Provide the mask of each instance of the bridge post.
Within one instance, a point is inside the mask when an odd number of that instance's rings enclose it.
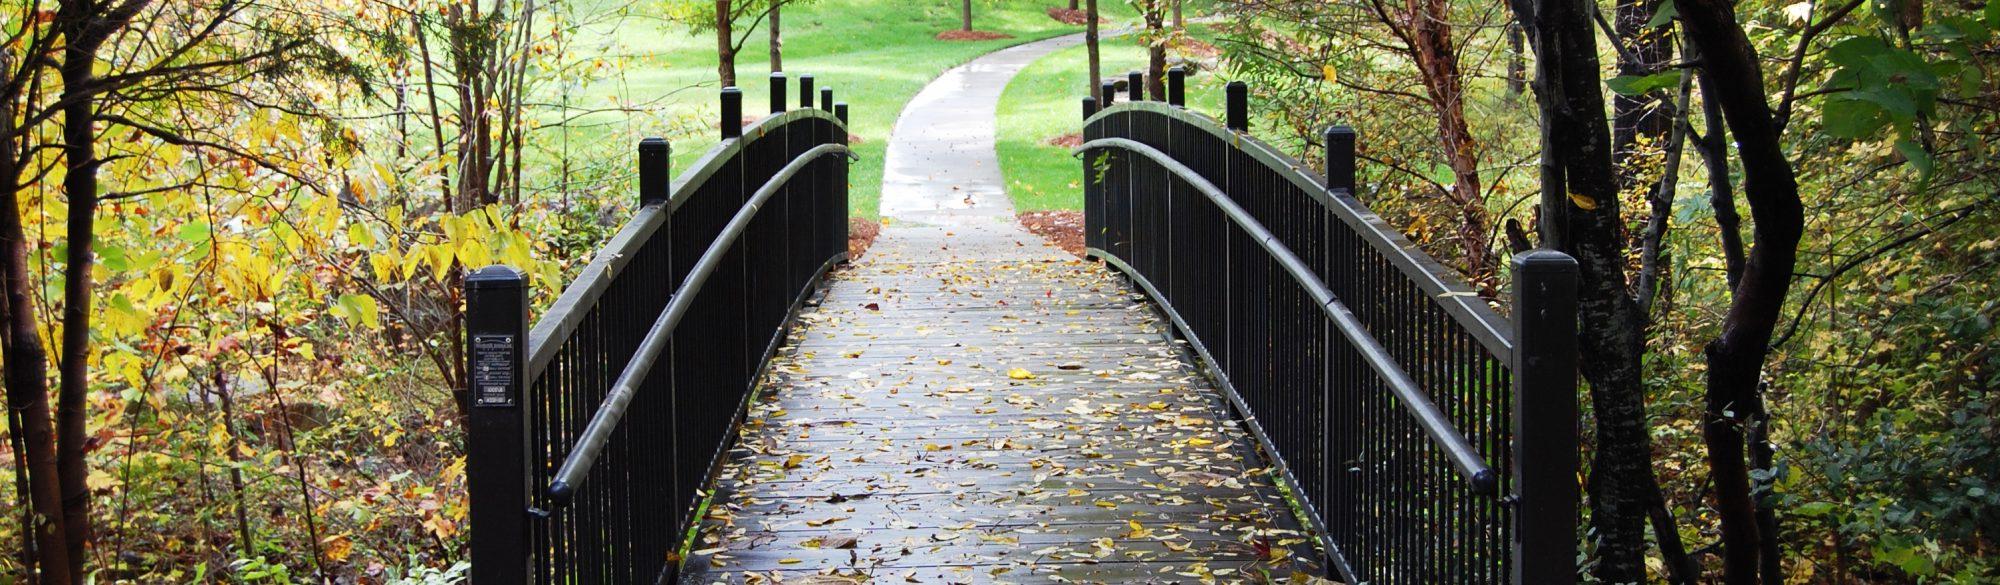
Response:
[[[1328,189],[1344,189],[1353,195],[1356,185],[1356,151],[1357,133],[1351,126],[1335,125],[1324,129],[1323,139],[1325,151],[1325,175]]]
[[[799,76],[800,109],[812,109],[816,107],[814,102],[815,94],[814,81],[814,76],[810,74],[803,74]]]
[[[1186,70],[1184,66],[1174,66],[1167,71],[1166,89],[1168,102],[1170,106],[1185,108],[1185,84]]]
[[[1082,98],[1082,119],[1087,120],[1097,112],[1097,101],[1094,97],[1086,96]]]
[[[721,138],[726,140],[740,137],[742,132],[742,92],[737,86],[728,86],[721,89],[720,96]]]
[[[819,99],[820,108],[828,112],[832,112],[834,107],[834,92],[832,87],[820,88]]]
[[[671,196],[671,145],[666,139],[655,137],[647,137],[639,143],[638,150],[640,185],[640,206],[667,202]]]
[[[1135,102],[1140,102],[1145,100],[1144,91],[1144,74],[1137,71],[1128,72],[1127,79],[1127,87],[1128,101]]]
[[[1247,133],[1249,129],[1248,120],[1248,92],[1247,84],[1241,81],[1232,81],[1227,84],[1225,89],[1226,105],[1226,127],[1231,130]]]
[[[1580,495],[1576,346],[1578,265],[1572,257],[1545,248],[1516,255],[1513,262],[1515,347],[1513,368],[1514,398],[1513,414],[1514,483],[1511,496],[1514,503],[1513,584],[1570,585],[1577,583],[1577,525]]]
[[[847,126],[849,119],[849,113],[848,104],[844,102],[834,103],[833,110],[836,118],[841,121],[842,125]]]
[[[528,513],[532,499],[523,373],[527,340],[527,302],[524,276],[513,268],[495,265],[475,271],[464,279],[469,414],[466,429],[466,477],[469,501],[470,582],[480,585],[525,585],[532,565]]]
[[[1101,82],[1100,92],[1101,100],[1101,108],[1107,109],[1111,107],[1115,104],[1116,98],[1115,82],[1110,80],[1105,80]]]
[[[770,113],[775,115],[787,111],[787,86],[785,73],[773,71],[770,75],[770,90],[769,95]]]

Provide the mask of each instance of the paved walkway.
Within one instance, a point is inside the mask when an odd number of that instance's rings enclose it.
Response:
[[[800,315],[800,325],[774,361],[718,486],[684,583],[1006,583],[1053,582],[1141,583],[1280,582],[1324,571],[1247,437],[1163,321],[1131,287],[1103,268],[1065,256],[1014,225],[993,151],[993,108],[1008,79],[1028,62],[1079,40],[1064,37],[994,53],[946,73],[909,104],[889,146],[882,210],[892,221],[867,257],[837,274],[823,299]]]

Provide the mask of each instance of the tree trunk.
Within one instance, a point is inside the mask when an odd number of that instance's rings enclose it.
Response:
[[[1445,190],[1446,199],[1452,202],[1459,220],[1455,236],[1464,255],[1464,268],[1475,282],[1488,286],[1497,271],[1494,256],[1489,248],[1492,236],[1491,221],[1485,206],[1477,146],[1464,113],[1463,81],[1449,21],[1447,0],[1406,0],[1409,15],[1408,33],[1412,42],[1410,58],[1415,62],[1437,119],[1436,128],[1445,159],[1454,176],[1454,185]]]
[[[1143,18],[1147,29],[1147,47],[1148,61],[1146,75],[1146,90],[1152,101],[1166,101],[1164,81],[1166,65],[1166,36],[1164,7],[1159,3],[1164,0],[1152,0],[1141,5]]]
[[[1525,92],[1527,81],[1525,51],[1525,42],[1522,24],[1517,20],[1507,25],[1506,30],[1509,48],[1509,56],[1507,70],[1507,77],[1509,97],[1518,96]]]
[[[1643,322],[1627,283],[1624,227],[1611,153],[1591,6],[1578,0],[1513,0],[1514,11],[1528,31],[1537,60],[1536,93],[1542,119],[1542,240],[1570,254],[1579,261],[1580,368],[1588,381],[1596,425],[1596,450],[1593,455],[1589,485],[1591,515],[1599,557],[1595,576],[1607,584],[1644,582],[1644,534],[1650,502],[1657,498],[1641,374]]]
[[[59,382],[56,411],[58,475],[62,490],[65,535],[72,578],[81,581],[86,542],[91,538],[90,498],[86,461],[89,336],[94,285],[94,222],[98,204],[97,170],[102,162],[95,156],[95,123],[94,68],[100,41],[97,25],[103,17],[89,6],[76,6],[69,18],[58,17],[70,25],[59,73],[64,85],[61,99],[68,102],[63,112],[62,132],[65,173],[62,183],[67,202],[67,247],[65,255],[61,345],[58,366]],[[69,13],[73,9],[67,2],[61,12]]]
[[[716,29],[718,65],[718,72],[720,83],[723,87],[737,86],[737,77],[735,67],[736,50],[732,42],[733,38],[731,15],[731,0],[716,0]],[[725,121],[726,124],[734,121]]]
[[[769,20],[769,59],[771,72],[783,72],[781,24],[781,7],[775,5],[770,9]]]
[[[1068,10],[1079,10],[1079,0],[1068,0]]]
[[[973,30],[972,0],[962,0],[961,5],[962,23],[961,30],[969,32]]]
[[[1106,96],[1098,95],[1101,88],[1101,65],[1099,35],[1098,8],[1098,0],[1086,0],[1087,7],[1085,41],[1088,60],[1089,85],[1086,90],[1088,95],[1095,95],[1101,104],[1105,103]]]
[[[1185,21],[1183,9],[1186,0],[1172,0],[1172,13],[1173,25],[1176,30],[1185,30]]]
[[[1752,241],[1739,282],[1716,339],[1707,345],[1707,419],[1704,430],[1721,528],[1724,581],[1733,585],[1759,583],[1761,541],[1778,535],[1760,533],[1754,499],[1750,490],[1745,433],[1762,398],[1758,384],[1769,344],[1790,287],[1805,218],[1794,173],[1782,147],[1780,131],[1764,96],[1765,87],[1756,52],[1739,24],[1732,5],[1723,0],[1676,1],[1690,44],[1701,50],[1704,81],[1710,81],[1743,163],[1743,194],[1751,209]]]
[[[1720,251],[1724,258],[1726,283],[1732,292],[1740,281],[1744,260],[1740,215],[1736,204],[1728,156],[1728,131],[1712,81],[1704,76],[1699,76],[1705,131],[1694,143],[1697,153],[1702,157],[1707,171],[1710,205],[1714,212],[1720,236]],[[1690,45],[1684,52],[1690,61],[1699,61],[1699,49]]]
[[[40,583],[67,584],[76,581],[69,558],[58,470],[57,444],[47,385],[48,358],[36,327],[37,319],[33,296],[37,286],[29,270],[28,246],[20,213],[18,186],[23,170],[18,164],[15,98],[0,99],[0,287],[4,287],[4,315],[0,315],[0,375],[4,377],[11,432],[17,436],[24,462],[28,491],[16,496],[25,502],[24,517],[40,521],[22,527],[24,535],[32,535],[36,557],[30,567],[40,566]]]
[[[1629,191],[1638,187],[1648,173],[1638,158],[1641,140],[1651,144],[1661,144],[1671,129],[1672,121],[1664,106],[1667,100],[1663,90],[1640,96],[1614,95],[1613,100],[1613,155],[1621,189]],[[1660,72],[1672,60],[1671,27],[1649,27],[1649,22],[1658,8],[1659,0],[1617,0],[1615,29],[1618,38],[1613,41],[1623,44],[1626,50],[1618,51],[1618,68],[1620,76],[1645,76]]]

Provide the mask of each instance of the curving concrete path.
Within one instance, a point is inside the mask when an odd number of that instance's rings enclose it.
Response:
[[[887,148],[880,211],[888,224],[868,256],[945,255],[927,260],[992,260],[1063,259],[1068,256],[1018,227],[994,146],[997,103],[1010,80],[1025,67],[1052,52],[1083,43],[1083,35],[1076,34],[1032,42],[991,53],[943,73],[910,101],[900,115]]]

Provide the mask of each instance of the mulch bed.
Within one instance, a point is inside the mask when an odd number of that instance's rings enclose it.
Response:
[[[1220,48],[1212,44],[1194,38],[1183,38],[1176,47],[1181,54],[1191,59],[1212,59],[1220,56],[1222,52]]]
[[[990,31],[977,31],[949,30],[938,33],[935,38],[939,40],[956,41],[979,41],[1012,38],[1012,35]]]
[[[1081,145],[1084,141],[1079,133],[1071,133],[1050,138],[1044,141],[1046,145],[1069,149],[1073,149]]]
[[[1080,26],[1088,23],[1088,12],[1084,10],[1069,9],[1062,7],[1051,7],[1046,10],[1047,15],[1053,19],[1067,24]],[[1107,19],[1100,17],[1098,23],[1109,23]]]
[[[848,255],[850,260],[859,259],[871,246],[880,233],[881,227],[878,222],[859,217],[851,217],[849,222]]]
[[[1017,218],[1022,226],[1060,248],[1079,257],[1085,256],[1084,221],[1083,213],[1076,211],[1035,211],[1017,214]]]

